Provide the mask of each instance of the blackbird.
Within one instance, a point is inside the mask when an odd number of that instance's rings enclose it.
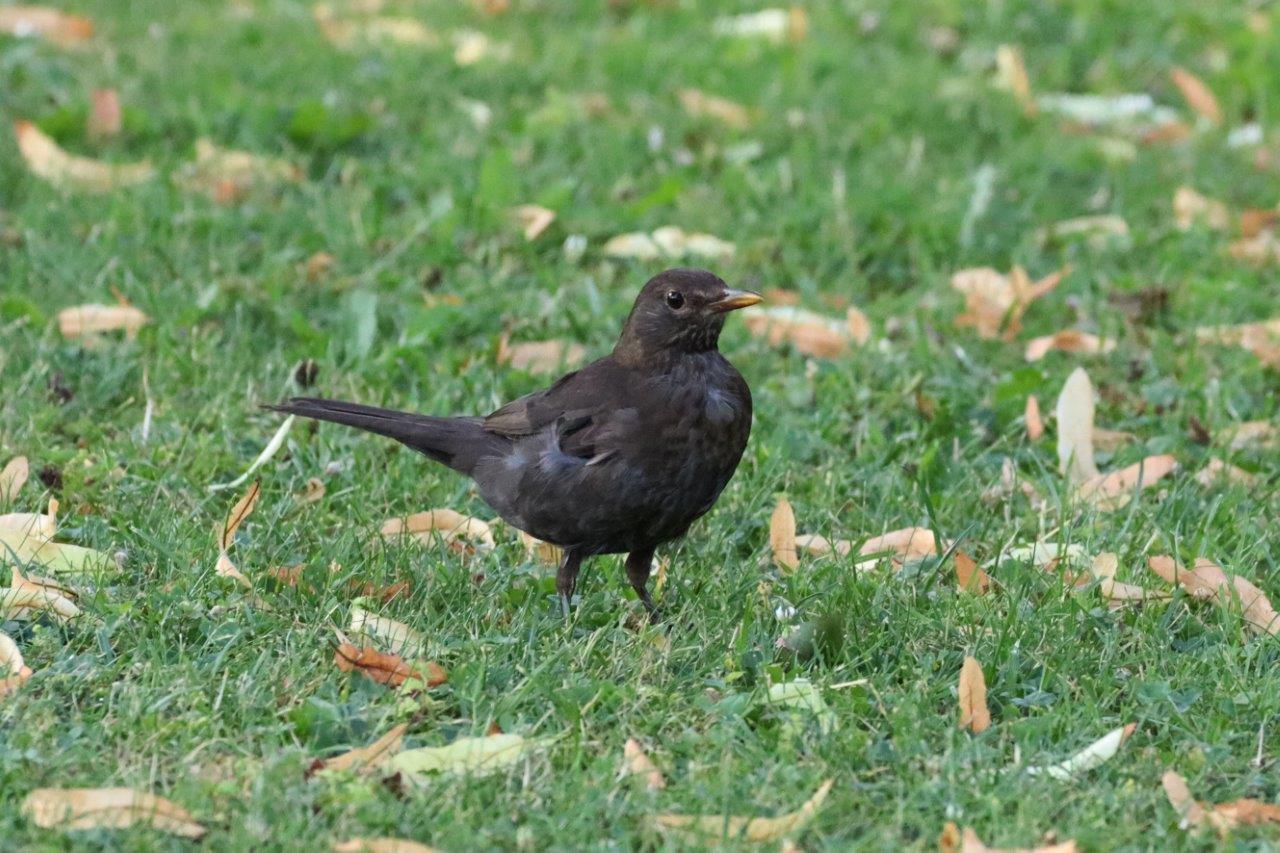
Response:
[[[748,440],[752,419],[752,398],[745,380],[716,347],[728,312],[761,302],[759,294],[730,288],[718,276],[700,269],[670,269],[649,280],[640,291],[612,353],[564,376],[547,388],[520,398],[483,417],[440,417],[401,412],[334,400],[297,397],[268,409],[346,425],[392,438],[475,481],[481,496],[508,524],[564,549],[555,587],[567,616],[582,559],[594,555],[626,552],[626,576],[653,620],[658,615],[647,588],[655,547],[682,536],[695,520],[710,510],[736,469]]]

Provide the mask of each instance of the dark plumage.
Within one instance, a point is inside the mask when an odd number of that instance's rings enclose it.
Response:
[[[567,610],[582,558],[597,554],[627,552],[626,574],[651,616],[656,612],[646,587],[656,546],[682,536],[693,522],[711,508],[736,469],[749,437],[753,402],[746,382],[716,348],[726,312],[761,301],[758,295],[728,288],[722,280],[705,270],[672,269],[652,278],[642,289],[611,354],[565,376],[546,389],[515,400],[485,417],[433,417],[315,398],[295,398],[269,409],[344,424],[390,437],[475,480],[485,501],[506,521],[537,538],[563,547],[565,555],[557,576],[557,589]]]

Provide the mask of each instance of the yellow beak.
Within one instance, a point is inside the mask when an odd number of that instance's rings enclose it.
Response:
[[[732,289],[727,289],[721,297],[709,306],[714,313],[723,313],[755,305],[763,301],[763,297],[759,294],[751,291]]]

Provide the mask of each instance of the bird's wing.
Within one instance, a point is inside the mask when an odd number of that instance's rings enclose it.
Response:
[[[600,442],[604,437],[616,435],[617,429],[611,422],[618,416],[617,395],[623,380],[619,368],[603,359],[579,370],[565,375],[550,387],[514,400],[486,417],[483,422],[484,429],[491,433],[511,438],[529,436],[553,427],[557,433],[561,450],[566,454],[587,458],[596,458],[601,453]]]

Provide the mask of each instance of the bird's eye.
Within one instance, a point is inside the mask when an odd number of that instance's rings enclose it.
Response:
[[[685,303],[684,295],[677,291],[668,291],[665,297],[666,304],[671,308],[677,310],[683,307]]]

